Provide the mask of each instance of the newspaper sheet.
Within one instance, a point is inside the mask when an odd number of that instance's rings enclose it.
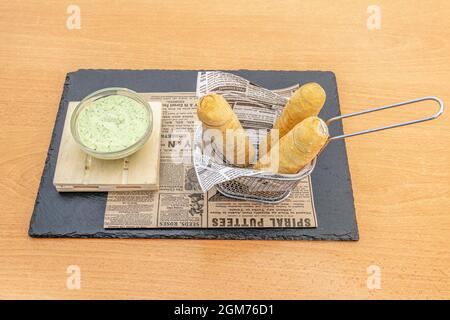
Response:
[[[222,195],[213,187],[206,192],[201,189],[192,161],[192,148],[195,131],[199,124],[196,114],[196,103],[199,90],[217,90],[212,86],[213,81],[205,82],[199,77],[200,85],[195,93],[146,93],[142,94],[150,101],[161,101],[163,108],[163,116],[161,138],[160,189],[155,191],[109,192],[105,211],[104,228],[312,228],[317,226],[311,182],[309,176],[302,180],[292,192],[288,199],[278,204],[267,204],[231,199]],[[269,129],[288,97],[297,86],[275,90],[273,95],[264,88],[263,93],[254,85],[239,77],[237,81],[228,81],[234,92],[227,91],[227,99],[234,99],[234,109],[237,113],[243,111],[249,118],[243,127],[251,127],[253,121],[266,122]],[[222,85],[220,90],[229,90]],[[263,104],[265,111],[260,110]]]

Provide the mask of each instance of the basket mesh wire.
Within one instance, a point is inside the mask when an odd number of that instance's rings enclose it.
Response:
[[[244,200],[250,200],[268,203],[277,203],[282,201],[288,197],[291,192],[301,180],[309,176],[315,167],[316,159],[314,159],[311,163],[304,168],[297,174],[272,174],[264,172],[255,175],[247,176],[243,176],[217,184],[216,187],[219,192],[227,197]],[[216,162],[222,165],[226,165],[232,167],[232,165],[226,161],[224,156],[219,151],[219,149],[212,144],[213,149],[216,156],[214,158]],[[197,136],[201,137],[202,133]]]
[[[264,202],[270,202],[274,203],[279,202],[288,197],[292,189],[297,185],[300,180],[285,181],[279,180],[273,180],[265,178],[249,177],[241,177],[218,184],[216,187],[218,191],[226,196],[239,199],[252,200]]]

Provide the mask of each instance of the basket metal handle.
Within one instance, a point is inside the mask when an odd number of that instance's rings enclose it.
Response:
[[[375,128],[352,133],[335,136],[329,138],[329,141],[343,139],[354,136],[361,135],[383,130],[399,127],[422,122],[432,120],[437,118],[443,113],[444,109],[444,103],[439,97],[429,96],[416,99],[389,105],[374,108],[339,116],[330,119],[325,123],[328,125],[338,120],[357,116],[382,110],[420,102],[425,101],[433,101],[439,104],[439,110],[434,114],[428,117],[423,118],[399,123],[382,127]]]

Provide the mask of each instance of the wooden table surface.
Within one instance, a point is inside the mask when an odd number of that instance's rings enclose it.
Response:
[[[360,236],[359,242],[155,240],[69,239],[31,239],[27,232],[66,73],[82,68],[149,69],[220,69],[331,70],[336,74],[343,113],[428,95],[435,95],[450,103],[450,2],[445,0],[425,1],[249,1],[72,1],[49,1],[1,1],[0,6],[0,139],[2,150],[0,159],[0,298],[252,298],[450,298],[450,128],[449,111],[435,121],[350,139],[347,144]],[[434,106],[425,104],[345,122],[346,132],[418,117],[434,112]],[[81,11],[81,29],[67,29],[68,3],[77,4]],[[72,291],[66,285],[69,265],[80,266],[81,289]],[[381,9],[381,29],[368,29],[367,22],[373,2]],[[375,275],[380,281],[380,289],[368,284]],[[371,265],[380,270],[371,276]]]

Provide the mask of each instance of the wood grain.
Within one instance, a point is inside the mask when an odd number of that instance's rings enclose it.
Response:
[[[444,0],[426,1],[377,1],[382,13],[381,30],[370,30],[366,27],[367,9],[372,1],[197,1],[75,1],[81,9],[81,30],[66,29],[66,1],[4,1],[0,3],[0,142],[3,150],[0,159],[0,298],[344,298],[450,298],[450,123],[448,112],[436,121],[349,139],[347,145],[361,240],[357,242],[130,240],[70,239],[31,239],[26,235],[66,73],[80,68],[155,69],[232,69],[331,70],[336,73],[343,112],[350,112],[427,95],[437,95],[446,102],[450,102],[450,2]],[[388,111],[345,123],[345,131],[349,132],[420,116],[433,111],[427,106]],[[66,269],[70,264],[81,267],[81,290],[68,290]],[[369,265],[378,265],[381,271],[381,289],[371,290],[366,286]]]

